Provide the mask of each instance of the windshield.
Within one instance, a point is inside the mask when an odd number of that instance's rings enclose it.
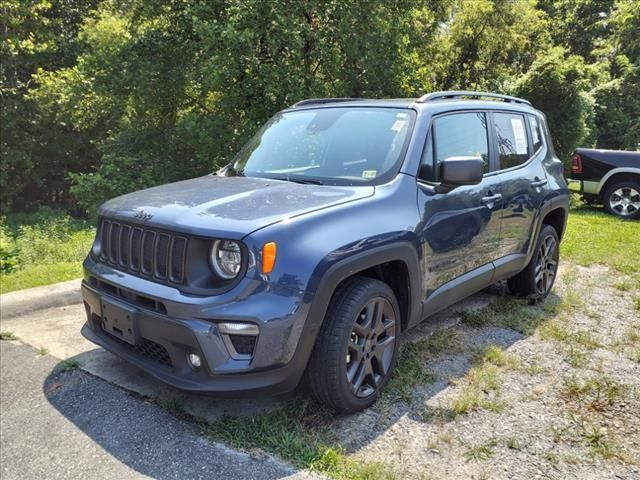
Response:
[[[231,166],[234,174],[313,183],[354,184],[382,183],[395,175],[404,152],[415,115],[412,110],[391,108],[337,107],[279,113],[270,120],[239,152]]]

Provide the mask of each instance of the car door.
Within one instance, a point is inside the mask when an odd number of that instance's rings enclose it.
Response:
[[[492,141],[494,142],[501,185],[502,203],[500,208],[501,226],[501,241],[495,259],[511,255],[525,255],[533,238],[533,229],[535,217],[542,205],[546,189],[547,179],[545,170],[541,161],[546,153],[541,127],[536,116],[517,112],[491,112]]]
[[[501,178],[490,169],[493,146],[488,134],[488,113],[481,111],[462,111],[434,117],[424,150],[418,181],[418,207],[421,218],[417,232],[422,245],[422,267],[424,294],[425,300],[442,286],[466,275],[470,278],[475,276],[473,272],[478,272],[477,280],[489,282],[493,273],[492,261],[500,242],[500,226],[499,213],[502,203],[500,189]],[[439,184],[440,164],[444,159],[458,156],[480,156],[485,162],[485,174],[480,184],[457,187],[446,193],[439,193],[433,188]]]

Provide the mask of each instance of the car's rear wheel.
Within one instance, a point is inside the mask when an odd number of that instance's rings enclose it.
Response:
[[[640,183],[633,180],[623,180],[609,185],[605,190],[603,194],[603,203],[606,211],[611,214],[624,218],[633,219],[640,219]]]
[[[539,301],[544,299],[550,292],[556,279],[559,260],[559,238],[555,228],[549,225],[543,225],[539,235],[534,253],[529,263],[525,269],[518,274],[508,280],[508,287],[512,294],[521,297],[526,297],[533,301]]]
[[[399,344],[400,326],[399,308],[394,293],[388,285],[378,280],[364,277],[355,277],[344,282],[335,292],[328,309],[305,375],[308,389],[315,399],[339,411],[348,412],[360,411],[372,405],[389,380],[392,373]]]

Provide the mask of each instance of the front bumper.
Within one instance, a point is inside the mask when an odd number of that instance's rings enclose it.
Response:
[[[252,392],[282,393],[292,390],[298,384],[308,360],[317,330],[309,326],[306,320],[310,305],[304,292],[284,291],[273,291],[268,285],[249,280],[241,282],[232,292],[216,297],[195,297],[183,295],[175,289],[125,274],[89,258],[85,262],[85,278],[82,285],[82,293],[87,314],[87,321],[81,331],[85,337],[172,386],[189,391],[217,393]],[[138,338],[134,346],[104,330],[102,317],[106,302],[134,310]],[[217,321],[242,321],[257,324],[260,331],[251,355],[235,355],[217,326]],[[201,368],[194,369],[187,360],[188,353],[196,353],[202,360]]]

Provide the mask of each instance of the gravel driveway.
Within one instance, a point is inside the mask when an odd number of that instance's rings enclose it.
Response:
[[[443,339],[448,345],[425,341],[419,333],[413,333],[412,341],[446,350],[440,354],[425,354],[422,363],[430,381],[413,388],[407,402],[393,397],[382,400],[374,409],[336,421],[332,426],[336,441],[345,444],[353,457],[366,461],[382,460],[400,477],[413,479],[466,478],[640,479],[640,287],[630,278],[603,266],[585,267],[564,266],[553,294],[542,306],[531,307],[511,300],[499,286],[492,289],[488,305],[473,312],[460,314],[461,323],[449,329]]]

